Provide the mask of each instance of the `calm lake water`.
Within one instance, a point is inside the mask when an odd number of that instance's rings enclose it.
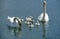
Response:
[[[14,34],[16,33],[12,31],[14,30],[11,31],[8,29],[7,24],[8,23],[7,20],[7,16],[12,16],[10,17],[14,16],[21,17],[24,19],[28,16],[33,16],[36,23],[36,21],[38,16],[42,13],[43,9],[42,2],[43,4],[43,0],[0,0],[0,39],[60,39],[60,0],[47,0],[47,12],[49,16],[50,19],[48,25],[44,26],[41,24],[41,25],[37,27],[35,26],[34,28],[30,28],[32,29],[31,31],[29,27],[27,27],[23,22],[22,29],[23,30],[20,30],[18,35]]]

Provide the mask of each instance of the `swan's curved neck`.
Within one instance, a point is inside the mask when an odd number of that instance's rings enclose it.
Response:
[[[17,19],[19,26],[21,26],[21,23],[18,18],[15,17],[14,19],[14,23]]]
[[[46,12],[46,0],[44,0],[43,3],[43,20],[44,20]]]

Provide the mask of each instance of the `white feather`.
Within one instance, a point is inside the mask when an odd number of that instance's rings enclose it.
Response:
[[[43,20],[43,15],[44,13],[43,13],[39,16],[38,17],[39,22],[40,21],[44,21],[42,20],[47,21],[49,21],[49,17],[47,13],[46,14],[45,12],[45,16]]]

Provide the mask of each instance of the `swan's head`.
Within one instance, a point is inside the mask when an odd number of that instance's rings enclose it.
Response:
[[[43,4],[46,4],[46,1],[44,1]]]

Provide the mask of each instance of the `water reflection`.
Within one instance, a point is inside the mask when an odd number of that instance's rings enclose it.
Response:
[[[48,22],[43,22],[42,24],[43,36],[44,39],[46,38],[46,28],[48,24]]]
[[[32,29],[32,27],[29,27],[30,32]]]
[[[11,32],[16,36],[20,35],[21,33],[21,29],[22,31],[21,26],[17,27],[14,27],[7,25],[8,28],[10,32]]]
[[[30,31],[34,28],[34,24],[27,24],[26,26],[28,27]]]

